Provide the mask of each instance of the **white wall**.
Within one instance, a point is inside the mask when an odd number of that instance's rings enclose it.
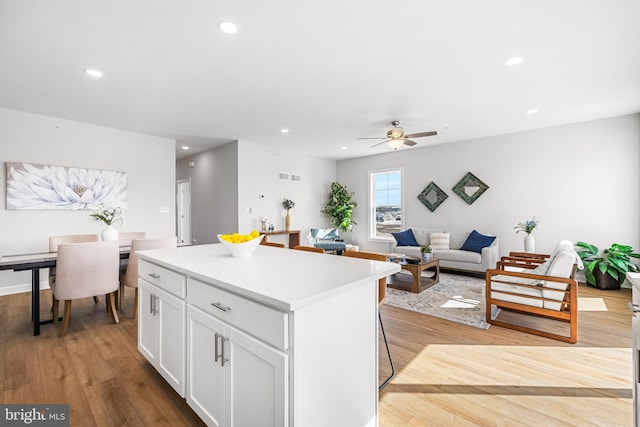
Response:
[[[403,167],[405,184],[403,217],[405,226],[476,229],[494,233],[499,236],[502,254],[523,249],[523,233],[516,234],[514,227],[518,222],[536,217],[541,223],[534,233],[537,252],[549,252],[559,240],[585,241],[603,248],[615,242],[629,244],[640,251],[640,193],[638,187],[640,180],[640,114],[626,116],[436,146],[400,150],[386,154],[337,162],[337,179],[355,193],[359,205],[354,215],[358,224],[351,238],[367,250],[388,251],[390,245],[371,242],[367,239],[368,171],[393,167]],[[469,170],[490,187],[474,204],[468,205],[453,192],[452,188]],[[433,214],[416,198],[432,180],[449,196]]]
[[[4,109],[0,109],[0,157],[6,177],[6,162],[23,162],[127,172],[128,184],[128,209],[125,215],[127,223],[120,229],[133,231],[144,230],[151,236],[175,235],[175,141],[172,140]],[[48,252],[48,237],[54,235],[99,233],[102,227],[88,218],[89,211],[25,210],[6,210],[6,178],[0,179],[0,191],[5,199],[0,210],[0,220],[2,235],[0,242],[0,255],[40,252]],[[0,276],[0,294],[30,290],[30,272],[1,271]],[[160,207],[169,207],[170,213],[160,214]],[[42,271],[41,277],[46,277],[46,270]]]
[[[301,244],[308,244],[306,237],[310,228],[328,226],[328,221],[321,211],[326,203],[330,185],[335,179],[337,162],[287,151],[275,151],[250,142],[240,141],[238,145],[239,154],[238,197],[239,227],[240,232],[247,232],[253,229],[260,229],[260,219],[265,216],[274,225],[276,230],[284,230],[284,219],[286,212],[282,206],[282,201],[286,198],[293,200],[296,204],[291,211],[291,230],[301,230]],[[280,172],[292,175],[300,175],[301,181],[284,180],[279,178]],[[286,242],[286,238],[274,236],[268,240]],[[264,194],[264,199],[258,196]]]
[[[238,142],[232,142],[177,161],[176,176],[178,180],[189,179],[191,183],[191,194],[192,238],[195,244],[218,243],[217,235],[238,229],[238,216],[237,212],[238,198]],[[189,167],[189,162],[194,162],[194,167]]]

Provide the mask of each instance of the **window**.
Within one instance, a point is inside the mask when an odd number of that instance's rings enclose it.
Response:
[[[402,169],[379,171],[369,173],[370,181],[370,238],[386,240],[393,238],[390,233],[401,231],[403,222],[402,207]]]

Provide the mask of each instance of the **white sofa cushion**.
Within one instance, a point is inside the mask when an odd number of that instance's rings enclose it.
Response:
[[[417,242],[422,246],[428,246],[430,243],[429,237],[431,233],[439,232],[443,232],[443,229],[435,229],[415,228],[412,227],[413,234]]]
[[[429,235],[430,242],[429,246],[434,250],[446,250],[450,249],[450,233],[446,232],[434,232]]]
[[[557,252],[550,265],[546,275],[556,277],[569,278],[573,271],[573,267],[576,262],[576,256],[573,248],[566,248]],[[564,299],[565,293],[546,290],[543,290],[543,297],[561,301]],[[546,281],[545,284],[545,289],[556,289],[566,291],[569,285],[565,283]],[[549,301],[544,301],[544,308],[555,310],[560,310],[562,304]]]
[[[463,251],[455,249],[449,249],[445,250],[434,250],[434,256],[437,258],[445,259],[449,261],[467,262],[469,263],[482,264],[482,258],[480,253],[473,252],[467,251]]]
[[[516,295],[512,295],[495,291],[502,291],[537,297],[542,297],[542,290],[539,288],[529,288],[492,281],[491,286],[492,291],[491,296],[494,299],[525,305],[542,308],[543,304],[542,300],[524,297],[520,297]],[[512,281],[520,281],[527,284],[535,284],[535,280],[512,277],[505,277],[506,280]],[[501,277],[496,275],[493,280],[499,279]]]

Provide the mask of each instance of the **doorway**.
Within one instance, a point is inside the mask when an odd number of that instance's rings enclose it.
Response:
[[[177,207],[176,211],[177,217],[177,240],[179,246],[188,245],[192,245],[191,228],[191,183],[189,178],[185,180],[178,180],[176,188],[176,203]]]

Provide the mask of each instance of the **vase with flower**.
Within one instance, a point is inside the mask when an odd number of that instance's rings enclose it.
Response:
[[[99,210],[89,215],[92,219],[100,223],[105,226],[101,233],[101,237],[102,241],[114,241],[118,240],[118,230],[114,227],[118,222],[121,227],[124,223],[124,209],[118,206],[114,207],[108,207],[101,204]]]
[[[535,253],[535,238],[531,234],[536,227],[537,227],[539,223],[534,217],[530,220],[523,221],[518,223],[519,224],[513,228],[517,230],[516,233],[522,231],[526,233],[524,241],[524,251],[528,253]]]
[[[285,231],[289,231],[290,229],[290,209],[291,209],[295,206],[295,202],[289,199],[285,198],[282,203],[282,206],[286,209],[285,224]]]

